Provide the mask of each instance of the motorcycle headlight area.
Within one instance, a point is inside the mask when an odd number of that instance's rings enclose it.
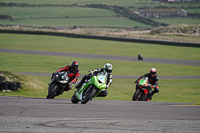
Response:
[[[103,83],[101,82],[103,81],[99,80],[98,79],[99,83]]]

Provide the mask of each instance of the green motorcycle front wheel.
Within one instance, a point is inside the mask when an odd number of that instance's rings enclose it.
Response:
[[[92,87],[90,88],[89,86],[90,90],[85,91],[83,95],[83,99],[81,101],[82,104],[86,104],[89,100],[93,100],[92,99],[95,95],[97,93],[97,89]]]

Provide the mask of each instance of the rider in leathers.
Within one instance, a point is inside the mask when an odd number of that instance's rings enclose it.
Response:
[[[71,90],[72,88],[72,84],[75,84],[77,82],[78,78],[79,76],[80,78],[80,72],[78,66],[79,68],[79,63],[76,61],[74,61],[70,64],[72,65],[68,65],[64,67],[57,69],[52,75],[52,79],[56,73],[62,71],[70,72],[68,74],[69,78],[69,82],[67,87],[66,85],[65,91]]]
[[[113,69],[113,67],[110,63],[106,63],[103,68],[96,69],[91,71],[90,72],[89,74],[85,75],[84,76],[75,87],[75,88],[80,89],[83,84],[87,78],[87,80],[89,79],[95,75],[96,75],[101,72],[106,72],[108,74],[107,77],[106,89],[111,85],[112,81],[112,75],[111,73]],[[103,91],[98,95],[96,96],[99,97],[105,97],[109,94],[108,93],[107,90]]]
[[[150,71],[150,73],[146,73],[146,74],[138,78],[135,82],[136,83],[137,81],[139,79],[143,77],[148,77],[148,78],[150,82],[150,86],[148,87],[154,88],[153,92],[150,88],[151,92],[150,90],[148,96],[151,101],[152,97],[154,94],[159,92],[158,81],[159,79],[156,73],[156,69],[155,68],[151,68]],[[137,88],[137,84],[136,84],[136,88]]]

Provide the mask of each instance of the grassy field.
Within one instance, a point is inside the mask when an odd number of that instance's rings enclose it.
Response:
[[[101,0],[101,2],[100,2],[97,0],[55,0],[57,1],[51,0],[16,0],[18,1],[14,0],[0,0],[0,2],[4,2],[8,3],[12,2],[13,3],[21,3],[36,4],[97,4],[102,3],[100,4],[116,5],[120,5],[129,6],[133,4],[141,2],[142,1],[137,2],[139,1],[133,0],[122,0],[124,1],[120,0]]]
[[[67,17],[65,16],[72,17],[81,17],[86,16],[84,17],[94,16],[98,17],[103,16],[109,16],[118,15],[111,10],[99,9],[95,8],[77,7],[40,7],[1,7],[1,14],[6,14],[11,16],[15,18],[28,18],[33,17],[31,18],[53,17]]]
[[[143,0],[111,0],[100,0],[102,1],[96,0],[55,0],[22,0],[0,0],[0,2],[11,3],[19,3],[36,4],[78,4],[82,5],[87,4],[101,4],[112,5],[116,5],[124,7],[131,7],[129,6],[135,7],[139,7],[148,6],[152,8],[158,6],[162,6],[173,7],[175,5],[177,7],[188,7],[190,6],[195,7],[199,7],[200,4],[198,3],[192,3],[174,4],[146,4],[152,2],[152,0],[145,1]]]
[[[166,23],[172,25],[186,24],[195,25],[199,25],[200,23],[199,24],[200,20],[198,19],[184,18],[164,18],[160,19],[152,19],[155,21],[162,23]]]
[[[133,27],[137,26],[142,27],[151,27],[147,25],[137,22],[124,17],[120,17],[116,18],[112,16],[117,16],[118,14],[111,10],[106,10],[94,8],[76,7],[25,7],[2,7],[1,10],[1,14],[11,15],[14,19],[14,21],[7,20],[1,21],[0,20],[0,24],[16,24],[25,25],[46,26],[72,26],[76,25],[83,26],[102,26],[121,27]],[[96,17],[94,18],[86,18],[88,17]],[[68,16],[68,18],[65,17]]]
[[[199,57],[200,49],[198,48],[178,47],[149,44],[127,43],[123,42],[107,41],[97,40],[77,39],[61,37],[47,36],[7,34],[0,34],[0,48],[35,50],[40,50],[60,52],[90,53],[117,55],[137,56],[139,52],[144,53],[145,57],[154,57],[178,59],[185,57],[189,60],[193,58],[200,61]],[[28,72],[51,73],[57,69],[71,63],[71,61],[76,60],[80,63],[80,68],[81,74],[86,74],[88,70],[89,70],[101,67],[107,62],[113,63],[114,68],[113,75],[128,75],[139,76],[148,72],[151,67],[157,68],[158,76],[200,76],[200,67],[194,66],[174,65],[166,64],[148,63],[138,62],[120,61],[93,59],[80,58],[47,56],[31,55],[18,54],[0,53],[0,70],[5,70],[13,72]],[[177,102],[200,103],[199,97],[200,91],[200,79],[191,79],[187,80],[181,79],[168,80],[160,79],[159,81],[160,93],[153,96],[153,101],[168,102]],[[113,79],[113,83],[109,89],[109,93],[108,97],[98,99],[111,100],[131,100],[133,94],[135,89],[134,79]],[[42,89],[38,90],[21,90],[18,92],[4,93],[0,92],[0,95],[28,96],[33,97],[45,97],[47,94],[47,85],[50,81],[50,76],[30,76],[30,79],[36,79],[42,82]],[[62,95],[57,98],[70,98],[75,90],[73,87],[73,91],[66,92]],[[162,51],[161,53],[157,53],[158,51]]]
[[[189,13],[200,13],[200,9],[185,9],[185,11],[187,11]]]
[[[140,27],[150,27],[150,26],[134,21],[132,21],[126,18],[90,18],[67,18],[69,19],[63,18],[58,18],[56,19],[21,19],[14,21],[4,20],[6,21],[0,21],[0,24],[4,24],[4,25],[8,24],[17,25],[26,25],[43,26],[96,26],[117,27],[125,27],[123,28],[139,26]]]
[[[125,17],[119,18],[113,18],[113,16],[120,15],[111,10],[99,9],[95,8],[77,7],[0,7],[1,14],[13,16],[14,20],[13,21],[7,20],[0,21],[0,24],[16,24],[23,25],[46,26],[99,26],[122,27],[152,27],[151,25],[147,25],[137,21],[131,20]],[[0,2],[13,3],[41,4],[74,4],[74,3],[82,5],[87,4],[99,4],[99,1],[95,0],[63,0],[57,1],[47,0],[49,1],[43,0],[36,0],[32,1],[22,0],[15,1],[11,0],[0,0]],[[111,0],[103,0],[100,4],[112,5],[116,5],[126,7],[133,6],[129,10],[138,11],[138,8],[143,7],[155,8],[156,6],[160,6],[159,4],[147,4],[147,1],[125,0],[122,1],[118,0],[117,1]],[[191,24],[189,25],[199,24],[199,19],[183,18],[166,18],[164,19],[153,19],[155,21],[172,25],[183,24]],[[173,6],[177,8],[180,7],[193,7],[200,6],[200,3],[193,4],[165,4],[161,6],[173,7]],[[187,9],[188,12],[193,13],[199,13],[200,9]],[[93,18],[82,18],[88,16]],[[81,18],[73,18],[75,17],[83,17]],[[110,16],[110,18],[106,17],[104,16]],[[47,18],[51,16],[51,19]],[[101,17],[97,19],[96,17]],[[68,16],[68,18],[65,17]]]
[[[196,60],[200,60],[200,55],[199,57],[200,50],[199,48],[185,47],[168,46],[164,45],[149,44],[137,43],[128,42],[106,41],[105,40],[81,39],[82,38],[76,39],[72,38],[60,37],[41,35],[32,35],[10,34],[6,34],[0,33],[0,48],[18,49],[31,50],[49,51],[64,52],[80,53],[103,54],[110,55],[131,56],[135,57],[139,54],[143,54],[143,57],[164,58],[177,59]]]

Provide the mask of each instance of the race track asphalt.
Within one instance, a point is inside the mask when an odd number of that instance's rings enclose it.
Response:
[[[181,103],[147,102],[126,101],[96,100],[90,101],[86,104],[72,104],[70,99],[55,99],[35,98],[13,97],[0,96],[0,132],[3,133],[79,133],[77,132],[86,133],[200,133],[200,106],[193,105]]]

